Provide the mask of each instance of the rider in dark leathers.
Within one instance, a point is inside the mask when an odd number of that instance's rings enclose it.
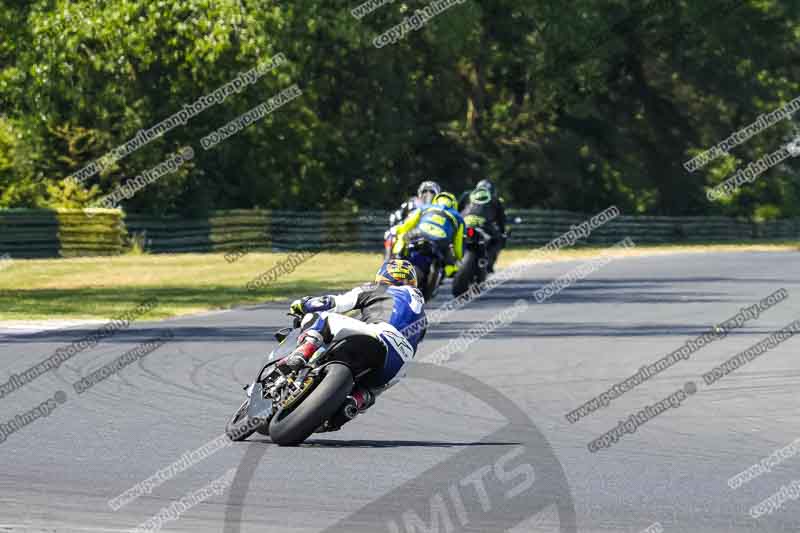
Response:
[[[489,179],[484,179],[477,184],[474,190],[468,192],[463,195],[459,204],[460,212],[468,224],[481,226],[492,236],[488,248],[489,261],[488,272],[494,272],[494,267],[500,252],[505,246],[507,241],[506,228],[506,214],[503,200],[499,196],[493,183]]]

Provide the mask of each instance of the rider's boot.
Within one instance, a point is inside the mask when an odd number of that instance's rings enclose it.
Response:
[[[506,240],[505,234],[502,234],[500,238],[499,242],[494,242],[490,244],[488,252],[489,264],[487,269],[489,273],[494,273],[495,269],[495,265],[499,257],[500,253],[505,246]]]
[[[353,390],[351,394],[356,406],[358,412],[362,412],[374,405],[376,396],[373,392],[368,389],[362,389],[358,388]]]
[[[320,332],[313,330],[309,330],[300,335],[298,342],[298,346],[293,352],[278,362],[278,368],[282,370],[295,371],[303,367],[306,363],[316,352],[323,343],[323,338]]]

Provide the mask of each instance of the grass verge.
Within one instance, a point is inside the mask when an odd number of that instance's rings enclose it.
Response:
[[[345,290],[371,279],[381,262],[380,253],[326,253],[315,256],[258,290],[247,290],[247,283],[287,259],[287,254],[251,253],[232,263],[226,261],[224,254],[137,255],[65,259],[15,260],[0,270],[0,320],[85,319],[108,319],[131,309],[148,298],[157,298],[160,304],[142,319],[155,319],[229,308],[239,305],[252,304]],[[798,243],[750,244],[717,244],[640,246],[634,249],[616,251],[614,255],[627,256],[661,254],[751,251],[798,252]],[[587,247],[561,251],[554,260],[572,260],[596,256],[606,251],[607,247]],[[501,257],[500,267],[531,257],[531,250],[507,250]]]

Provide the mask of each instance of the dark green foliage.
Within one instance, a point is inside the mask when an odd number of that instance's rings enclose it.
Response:
[[[410,194],[421,179],[434,178],[458,193],[485,175],[496,178],[511,205],[593,212],[616,203],[626,214],[727,215],[769,219],[800,215],[800,182],[796,158],[777,166],[727,200],[710,204],[705,191],[732,175],[735,170],[786,144],[795,132],[792,120],[785,120],[695,172],[686,172],[683,163],[758,118],[800,96],[800,7],[794,2],[771,0],[480,0],[457,4],[393,45],[375,49],[373,39],[427,3],[394,2],[357,21],[349,11],[363,0],[273,2],[264,0],[38,0],[0,3],[0,207],[81,207],[164,160],[182,146],[192,145],[197,155],[191,163],[149,185],[122,205],[129,211],[199,215],[211,209],[254,208],[388,208]],[[63,182],[72,173],[277,53],[283,53],[290,61],[89,179],[85,189]],[[208,151],[201,148],[199,139],[264,101],[296,82],[304,94]]]

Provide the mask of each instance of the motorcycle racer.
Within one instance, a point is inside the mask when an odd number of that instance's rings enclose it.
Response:
[[[441,188],[437,182],[433,181],[423,181],[419,186],[417,192],[417,196],[406,201],[395,211],[390,216],[390,227],[385,233],[384,238],[385,256],[387,260],[391,256],[391,252],[396,236],[397,225],[402,222],[414,211],[432,203],[434,197],[441,192]]]
[[[378,395],[398,382],[405,374],[404,367],[415,355],[419,344],[425,336],[427,323],[424,307],[425,300],[417,287],[416,271],[410,262],[399,259],[390,259],[383,264],[376,274],[374,283],[363,285],[343,294],[317,297],[305,297],[292,303],[290,309],[292,314],[304,317],[302,325],[303,333],[299,336],[297,348],[277,364],[286,373],[302,368],[321,346],[327,345],[336,340],[340,332],[359,332],[379,339],[386,349],[384,368],[377,370],[378,374],[374,382],[376,386],[369,389],[355,389],[351,394],[353,413],[360,413],[373,405]],[[320,431],[335,431],[351,417],[340,417]],[[343,315],[356,311],[356,317]]]
[[[419,186],[417,192],[417,196],[410,199],[403,203],[398,210],[394,211],[390,216],[390,225],[394,226],[405,220],[411,212],[424,206],[431,204],[435,196],[441,192],[441,188],[437,182],[433,181],[423,181]]]
[[[501,250],[505,247],[507,241],[506,226],[506,214],[503,200],[499,196],[493,183],[489,179],[484,179],[477,184],[474,190],[465,193],[460,204],[460,211],[465,220],[469,221],[471,225],[481,226],[490,234],[491,238],[488,249],[489,260],[488,271],[492,273]]]
[[[396,238],[392,252],[396,255],[402,255],[406,248],[407,242],[415,237],[420,236],[438,246],[445,259],[445,275],[452,278],[458,270],[458,263],[463,257],[463,245],[465,226],[463,218],[456,209],[457,203],[455,196],[448,192],[441,192],[434,197],[432,205],[426,206],[411,213],[405,221],[397,227]]]

